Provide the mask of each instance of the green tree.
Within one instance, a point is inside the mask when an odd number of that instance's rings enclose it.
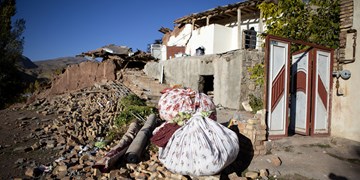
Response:
[[[266,20],[267,28],[266,33],[287,38],[306,41],[326,46],[332,48],[337,48],[339,45],[339,15],[340,13],[339,0],[311,0],[307,3],[305,3],[301,0],[278,0],[277,5],[270,1],[264,1],[258,6],[263,13],[263,16]],[[293,52],[294,51],[304,48],[301,46],[294,46]]]
[[[17,95],[22,91],[22,84],[20,78],[20,74],[17,68],[16,64],[16,60],[20,58],[22,54],[24,39],[22,36],[22,34],[25,29],[25,19],[19,19],[12,23],[12,18],[16,13],[16,4],[15,0],[0,0],[0,108],[4,108],[7,103],[11,103],[15,100]]]

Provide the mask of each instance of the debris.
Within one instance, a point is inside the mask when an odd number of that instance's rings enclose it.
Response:
[[[253,110],[249,103],[249,100],[242,102],[242,105],[245,111],[252,112]]]
[[[269,175],[269,173],[267,169],[261,169],[260,172],[260,176],[263,177],[268,177]]]
[[[270,160],[272,164],[276,166],[280,166],[282,163],[281,159],[277,156],[273,156],[273,158],[272,156]]]
[[[245,177],[253,179],[256,179],[259,175],[259,173],[258,172],[250,171],[245,173]]]
[[[29,168],[26,168],[25,175],[31,177],[36,177],[40,176],[43,172],[42,170],[36,167],[35,168],[31,167],[27,167]]]

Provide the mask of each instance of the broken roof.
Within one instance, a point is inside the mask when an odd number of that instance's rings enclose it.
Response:
[[[206,19],[207,17],[211,17],[211,19],[216,21],[217,20],[227,19],[237,17],[237,9],[241,8],[241,17],[244,18],[250,18],[255,16],[259,17],[260,13],[259,8],[258,10],[257,5],[261,3],[264,0],[247,0],[249,1],[245,1],[218,7],[210,9],[206,11],[190,14],[192,15],[185,16],[175,20],[174,23],[177,24],[183,24],[192,23],[193,19],[194,20],[198,21],[195,23],[198,25],[205,25],[206,23]]]
[[[112,44],[110,44],[97,49],[86,52],[84,52],[80,55],[77,56],[86,56],[101,57],[105,56],[107,54],[115,55],[120,56],[128,56],[132,49],[126,46],[119,46]]]

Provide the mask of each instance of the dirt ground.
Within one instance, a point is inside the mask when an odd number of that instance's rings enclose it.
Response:
[[[10,179],[16,177],[26,178],[25,174],[26,168],[31,165],[35,165],[38,166],[50,163],[56,158],[56,150],[48,149],[40,149],[33,151],[30,147],[41,142],[38,142],[35,137],[38,129],[42,127],[43,124],[52,123],[55,116],[54,115],[44,116],[33,111],[23,110],[9,108],[4,110],[0,110],[0,117],[1,121],[0,132],[0,165],[3,170],[0,173],[1,179]]]

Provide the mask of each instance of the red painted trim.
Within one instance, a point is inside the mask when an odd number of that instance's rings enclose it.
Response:
[[[278,104],[285,91],[285,66],[283,66],[272,83],[271,100],[272,98],[271,111],[272,113],[273,111]]]
[[[322,80],[321,81],[321,77],[319,75],[317,76],[318,80],[318,93],[321,100],[324,105],[326,110],[328,110],[327,103],[327,98],[328,94],[326,90],[325,86]]]
[[[311,115],[312,109],[312,103],[311,98],[312,100],[312,94],[311,89],[312,91],[312,86],[313,86],[311,82],[312,82],[312,72],[313,70],[312,61],[314,58],[314,52],[312,48],[311,49],[308,53],[309,53],[308,57],[308,70],[307,74],[308,78],[308,84],[307,91],[308,89],[307,104],[307,124],[306,135],[309,136],[311,132],[310,131],[311,123],[311,119],[312,113]]]
[[[311,71],[311,85],[312,83],[311,92],[312,96],[311,97],[311,105],[310,109],[311,113],[311,120],[310,118],[311,125],[311,129],[310,133],[311,137],[314,133],[314,129],[315,123],[314,124],[315,116],[315,109],[316,85],[316,80],[317,74],[316,70],[317,64],[316,58],[317,58],[316,54],[316,50],[314,50],[310,53],[312,54],[311,57],[312,68]]]
[[[297,71],[299,72],[295,73],[295,78],[293,79],[296,79],[296,91],[301,91],[305,93],[307,95],[306,91],[307,83],[306,78],[307,74],[306,73],[302,71]]]

